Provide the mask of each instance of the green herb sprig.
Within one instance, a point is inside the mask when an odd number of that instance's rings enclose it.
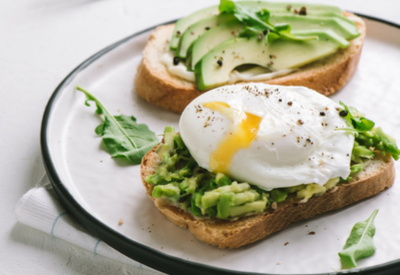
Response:
[[[276,39],[281,37],[285,39],[299,41],[313,40],[318,39],[318,36],[308,36],[306,37],[296,36],[291,33],[291,29],[290,24],[281,24],[273,25],[269,20],[270,16],[270,12],[266,9],[262,9],[260,10],[255,8],[247,7],[238,3],[236,3],[230,0],[221,0],[220,2],[219,9],[220,13],[233,14],[238,20],[247,26],[240,32],[239,36],[246,37],[262,34],[266,32],[272,32],[273,34],[268,36],[268,42],[271,42]]]
[[[374,219],[378,212],[377,208],[366,221],[359,222],[354,225],[350,234],[343,249],[344,250],[338,253],[341,259],[342,268],[347,269],[357,267],[356,261],[359,259],[364,258],[371,256],[375,253],[376,248],[372,240],[375,233]]]
[[[353,107],[347,107],[344,103],[340,102],[343,107],[342,114],[347,123],[348,127],[336,129],[337,130],[344,130],[353,133],[355,136],[355,142],[352,154],[352,162],[361,163],[361,158],[372,159],[375,155],[374,151],[379,151],[381,155],[390,154],[395,160],[399,160],[400,151],[398,148],[394,139],[382,131],[381,127],[374,127],[375,123],[369,119],[365,118],[363,114]]]
[[[103,138],[103,141],[110,154],[114,158],[119,158],[124,159],[133,165],[140,164],[144,155],[156,145],[159,141],[154,132],[150,131],[147,125],[143,124],[138,124],[135,117],[122,115],[118,116],[112,116],[102,103],[97,98],[87,91],[80,87],[76,87],[76,89],[82,92],[86,95],[85,105],[90,106],[89,101],[95,102],[97,107],[96,112],[97,114],[102,115],[103,123],[96,127],[95,131],[97,135]]]

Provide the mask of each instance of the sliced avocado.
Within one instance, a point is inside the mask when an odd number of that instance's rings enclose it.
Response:
[[[164,130],[164,144],[168,145],[169,153],[173,153],[174,151],[174,141],[175,131],[174,127],[170,126],[166,126]]]
[[[182,35],[189,26],[197,22],[202,19],[206,18],[213,15],[219,14],[218,6],[210,6],[212,7],[205,8],[195,12],[177,21],[171,37],[170,44],[170,50],[176,50],[178,46],[179,42],[180,39]]]
[[[339,16],[329,17],[301,16],[281,15],[271,15],[270,20],[271,24],[291,24],[291,31],[295,31],[302,30],[300,31],[313,30],[311,31],[330,29],[347,40],[353,39],[359,36],[360,34],[354,22],[344,17],[337,17]]]
[[[343,14],[339,7],[327,5],[319,4],[300,3],[280,2],[256,1],[238,1],[237,3],[244,5],[248,7],[252,7],[260,9],[266,9],[275,14],[291,14],[295,16],[300,16],[294,12],[295,10],[300,11],[302,7],[306,7],[307,15],[317,16],[316,15],[326,16],[327,14],[332,15],[343,16]],[[290,9],[287,8],[290,6]]]
[[[244,28],[244,24],[236,20],[228,22],[214,28],[204,34],[199,38],[193,42],[187,53],[187,59],[188,69],[193,71],[197,63],[202,57],[216,46],[221,43],[234,37],[238,37],[240,31]]]
[[[326,5],[318,4],[285,3],[268,2],[257,1],[238,1],[237,3],[250,7],[253,7],[259,9],[267,9],[273,14],[291,14],[295,16],[299,16],[293,12],[295,10],[299,11],[304,5],[307,10],[307,15],[316,16],[339,16],[344,17],[342,11],[338,7]],[[172,35],[170,43],[170,50],[176,50],[178,46],[181,37],[188,27],[202,19],[206,18],[210,16],[219,14],[218,4],[195,12],[177,21],[174,29]],[[291,5],[290,9],[286,8]]]
[[[314,36],[312,35],[318,36],[318,39],[313,41],[308,41],[316,43],[321,42],[327,42],[331,41],[331,43],[335,43],[339,46],[337,47],[342,49],[347,47],[351,44],[348,41],[341,36],[335,33],[333,30],[329,29],[324,29],[326,30],[298,30],[292,31],[293,35],[300,36]]]
[[[179,41],[176,56],[182,59],[185,59],[187,54],[188,49],[193,42],[209,30],[215,27],[230,21],[234,20],[236,18],[231,14],[221,14],[219,15],[214,15],[201,20],[193,24],[189,27],[185,31]]]
[[[354,22],[342,16],[338,16],[334,13],[332,17],[323,18],[314,16],[298,16],[288,15],[271,15],[270,22],[274,24],[280,24],[284,23],[291,24],[291,29],[295,31],[298,30],[314,30],[331,29],[341,36],[348,40],[358,37],[360,35]],[[209,51],[219,44],[233,37],[237,37],[240,31],[244,28],[244,24],[236,20],[234,20],[213,28],[194,41],[192,45],[188,50],[186,58],[187,58],[188,69],[193,71],[198,61]]]
[[[268,35],[261,40],[256,37],[248,38],[236,38],[223,42],[215,47],[198,62],[195,67],[195,73],[198,90],[202,91],[223,85],[230,80],[230,73],[234,68],[244,64],[255,64],[275,71],[299,67],[326,56],[334,52],[339,48],[346,48],[350,43],[329,29],[325,31],[297,31],[292,33],[298,36],[303,36],[317,35],[319,39],[307,41],[290,41],[279,38],[268,44]]]

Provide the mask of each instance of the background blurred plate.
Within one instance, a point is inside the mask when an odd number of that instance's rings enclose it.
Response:
[[[327,213],[306,221],[299,222],[254,244],[232,250],[222,250],[200,242],[187,230],[178,227],[161,215],[152,202],[146,195],[139,176],[139,166],[125,166],[112,159],[102,146],[101,139],[94,133],[94,129],[101,121],[94,112],[96,107],[85,107],[83,94],[74,89],[78,85],[96,95],[114,115],[122,114],[135,116],[139,123],[146,123],[152,131],[160,135],[166,125],[178,126],[179,116],[147,103],[135,94],[133,81],[136,69],[141,59],[141,53],[153,28],[131,36],[110,46],[96,54],[80,65],[58,86],[48,104],[43,119],[41,137],[42,151],[46,168],[54,187],[67,209],[85,226],[103,241],[128,256],[148,266],[170,274],[194,274],[215,273],[219,274],[266,273],[288,274],[333,273],[340,271],[340,261],[337,254],[342,248],[354,223],[365,219],[377,208],[381,209],[375,221],[376,233],[374,240],[377,250],[374,256],[359,262],[359,268],[350,272],[368,274],[400,274],[399,230],[400,226],[398,201],[400,197],[400,183],[396,183],[392,188],[378,195],[343,209]],[[378,19],[366,18],[367,34],[358,70],[346,87],[330,98],[336,101],[340,100],[363,111],[389,134],[400,140],[400,96],[398,92],[400,85],[400,26]],[[123,226],[118,225],[119,218],[124,220]],[[308,231],[314,231],[316,235],[308,235]]]

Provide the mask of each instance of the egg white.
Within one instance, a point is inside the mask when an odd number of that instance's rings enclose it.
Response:
[[[314,91],[304,87],[291,87],[253,83],[249,84],[225,86],[204,93],[189,104],[182,114],[179,125],[182,138],[187,146],[193,157],[201,167],[210,170],[210,155],[218,147],[222,140],[234,130],[245,115],[245,112],[262,117],[258,133],[249,148],[239,150],[232,159],[229,168],[229,176],[236,180],[252,184],[266,190],[312,183],[323,185],[330,179],[338,177],[347,178],[350,173],[350,166],[351,154],[354,143],[354,136],[343,131],[334,129],[347,127],[343,118],[339,116],[338,111],[339,105],[328,98]],[[228,103],[234,111],[234,119],[229,119],[222,114],[204,107],[204,103],[216,101]]]

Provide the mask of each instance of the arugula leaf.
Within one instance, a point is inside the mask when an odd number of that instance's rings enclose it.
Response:
[[[269,18],[270,14],[268,10],[264,9],[260,11],[247,7],[241,5],[237,3],[235,5],[235,9],[233,13],[236,18],[240,21],[244,23],[245,25],[250,26],[260,32],[263,32],[264,30],[275,31],[275,29],[273,25],[269,22]],[[259,18],[261,17],[262,19]]]
[[[360,222],[356,223],[352,229],[349,237],[346,242],[345,246],[343,247],[343,251],[339,252],[339,255],[341,259],[342,267],[343,269],[353,268],[357,266],[356,261],[359,259],[368,257],[374,254],[376,248],[372,240],[375,233],[375,227],[373,223],[376,215],[377,215],[379,209],[375,209],[371,215],[367,220]]]
[[[347,107],[344,103],[340,102],[346,113],[345,119],[348,126],[348,128],[335,129],[338,130],[343,130],[354,133],[356,142],[353,149],[352,160],[358,163],[362,162],[360,158],[372,158],[374,155],[373,150],[379,151],[382,155],[391,154],[394,159],[398,160],[400,155],[400,151],[397,146],[395,140],[385,133],[384,133],[380,127],[374,127],[375,123],[369,119],[365,118],[363,114],[353,107]],[[343,113],[343,110],[339,111]]]
[[[149,130],[147,125],[143,124],[136,124],[136,117],[123,115],[117,116],[112,116],[99,100],[81,87],[76,87],[76,89],[82,92],[86,95],[85,105],[90,106],[89,101],[95,102],[97,107],[96,113],[102,115],[103,123],[96,127],[95,131],[97,135],[103,137],[103,141],[109,152],[113,158],[122,158],[133,164],[140,164],[143,156],[159,142],[155,134]]]
[[[359,132],[369,131],[374,127],[375,123],[372,121],[364,117],[362,113],[358,112],[356,108],[352,107],[351,108],[347,107],[344,103],[340,101],[339,103],[344,107],[344,110],[348,113],[345,117],[349,124],[349,126],[351,125]]]
[[[348,110],[349,110],[353,117],[365,117],[365,114],[358,111],[355,107],[349,106],[348,105]]]
[[[372,121],[363,117],[361,118],[359,118],[356,125],[356,130],[361,131],[369,131],[374,127],[375,123]]]
[[[235,3],[233,1],[229,0],[221,0],[220,2],[219,9],[220,13],[224,13],[224,12],[228,13],[232,13],[234,11],[235,7]]]
[[[314,40],[318,38],[318,36],[310,36],[306,37],[296,36],[291,33],[291,28],[289,24],[278,24],[274,26],[269,20],[270,16],[270,12],[266,9],[260,9],[245,6],[234,2],[230,0],[221,0],[220,2],[219,9],[220,13],[224,13],[233,14],[238,20],[246,25],[245,29],[239,33],[239,36],[243,37],[243,36],[247,37],[253,35],[258,35],[266,31],[273,32],[277,34],[284,39],[300,41],[310,40]],[[276,35],[274,35],[272,40],[276,39]]]
[[[242,29],[239,33],[239,36],[242,37],[249,37],[257,35],[262,35],[262,37],[264,36],[263,33],[264,30],[262,28],[247,26],[246,27]]]

